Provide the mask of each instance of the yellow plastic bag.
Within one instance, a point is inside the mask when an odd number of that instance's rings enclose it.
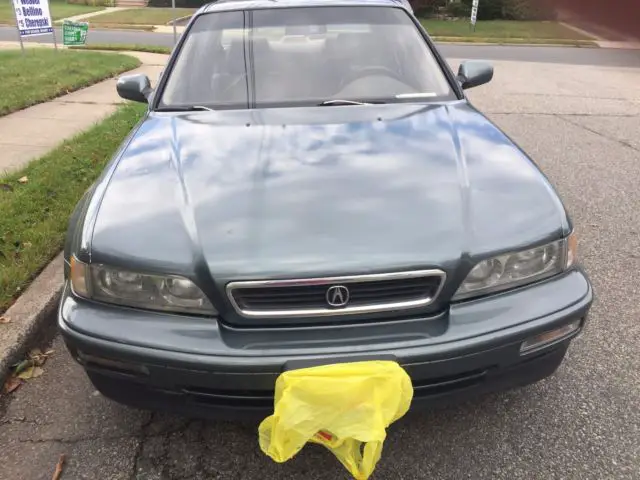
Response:
[[[373,472],[380,458],[387,427],[408,412],[413,396],[413,389],[409,375],[397,363],[389,361],[367,361],[352,363],[336,364],[289,371],[280,375],[276,382],[274,414],[265,419],[259,426],[259,441],[262,451],[278,463],[286,462],[301,450],[308,441],[328,447],[353,476],[356,480],[366,480]]]

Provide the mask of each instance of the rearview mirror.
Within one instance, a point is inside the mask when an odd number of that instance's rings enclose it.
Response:
[[[483,61],[471,60],[462,62],[459,68],[458,75],[458,79],[463,89],[468,89],[488,83],[492,80],[494,71],[493,67],[490,63]]]
[[[119,78],[116,87],[117,91],[120,97],[127,100],[144,103],[148,103],[149,97],[152,91],[150,80],[145,74],[135,74],[133,75],[126,75]]]

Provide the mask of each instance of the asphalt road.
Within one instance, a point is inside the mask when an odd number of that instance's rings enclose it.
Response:
[[[539,62],[584,65],[595,65],[619,67],[640,67],[640,50],[621,50],[590,48],[560,47],[530,46],[498,46],[441,44],[440,49],[447,58],[456,58],[479,59],[528,62]],[[87,39],[88,44],[97,43],[154,45],[172,47],[174,35],[139,31],[123,30],[90,30]],[[17,41],[16,29],[12,27],[0,27],[0,41]],[[46,35],[28,39],[29,42],[35,42],[52,43],[52,36]],[[58,29],[57,38],[62,39],[61,33]]]
[[[640,139],[640,69],[631,69],[497,62],[495,82],[470,92],[472,100],[533,156],[559,190],[573,217],[580,240],[580,256],[594,283],[597,298],[588,329],[571,347],[567,359],[553,377],[532,386],[405,418],[391,427],[374,479],[499,479],[640,480],[640,291],[637,280],[640,269]],[[170,479],[269,479],[296,480],[347,479],[342,468],[330,454],[318,446],[308,446],[292,461],[279,466],[262,455],[258,447],[256,425],[206,422],[133,410],[113,403],[99,396],[56,338],[53,357],[45,366],[45,373],[0,402],[0,443],[3,459],[0,478],[10,480],[49,480],[61,452],[68,456],[63,479]]]

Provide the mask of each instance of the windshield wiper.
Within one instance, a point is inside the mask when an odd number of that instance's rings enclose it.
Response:
[[[363,102],[353,100],[335,99],[327,100],[322,102],[317,105],[320,106],[338,106],[359,105],[371,105],[371,103]]]
[[[181,106],[159,107],[154,111],[161,112],[177,112],[200,111],[214,111],[211,108],[199,105],[194,105],[190,106]]]

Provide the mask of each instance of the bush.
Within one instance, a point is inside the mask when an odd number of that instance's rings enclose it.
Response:
[[[210,1],[208,0],[176,0],[175,2],[176,8],[198,8],[204,5]],[[148,5],[150,7],[172,7],[172,0],[149,0]]]
[[[503,18],[515,20],[549,20],[555,18],[553,11],[546,5],[541,5],[543,2],[532,0],[503,0]]]
[[[490,20],[499,19],[503,18],[503,0],[480,0],[479,4],[477,20]],[[462,0],[461,3],[465,5],[468,10],[470,16],[471,9],[472,5],[472,0]]]
[[[437,13],[440,7],[445,7],[447,0],[409,0],[412,7],[416,16],[423,17],[427,17],[433,15]]]
[[[544,20],[553,19],[554,15],[551,9],[540,3],[548,3],[537,0],[480,0],[478,12],[478,20],[510,19],[513,20]],[[464,5],[468,12],[465,16],[470,16],[472,0],[461,0],[460,3]]]
[[[469,18],[471,14],[471,7],[461,2],[452,2],[447,4],[446,11],[449,16],[459,18]]]
[[[67,3],[72,4],[83,5],[103,7],[115,7],[115,0],[67,0]]]

